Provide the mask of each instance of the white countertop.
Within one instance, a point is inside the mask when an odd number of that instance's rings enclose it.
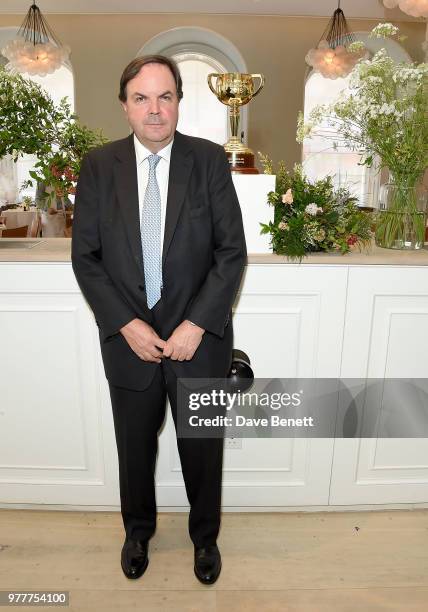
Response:
[[[373,244],[370,249],[359,252],[358,248],[345,255],[338,253],[321,253],[311,254],[303,259],[301,265],[310,264],[339,265],[381,265],[428,266],[428,245],[423,249],[415,251],[384,249],[380,248]],[[0,262],[53,262],[71,262],[71,238],[40,238],[40,244],[30,248],[24,248],[20,245],[24,242],[34,242],[35,239],[23,238],[19,239],[13,238],[1,238],[1,243],[9,242],[20,243],[18,247],[8,248],[0,246]],[[284,256],[272,254],[248,254],[248,264],[300,264],[289,260]]]

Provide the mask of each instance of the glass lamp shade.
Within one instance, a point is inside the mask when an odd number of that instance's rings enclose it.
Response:
[[[325,78],[336,79],[340,77],[346,77],[350,72],[360,58],[364,57],[368,52],[364,50],[352,52],[347,50],[345,46],[339,44],[336,48],[331,48],[327,40],[321,40],[317,47],[310,49],[305,58],[308,65],[313,67],[314,71],[321,73]]]
[[[411,16],[416,17],[423,17],[428,18],[428,0],[383,0],[383,3],[386,8],[392,9],[398,6],[403,12]]]
[[[39,43],[35,44],[29,42],[22,38],[17,38],[7,43],[0,52],[10,61],[6,67],[11,68],[21,73],[26,73],[33,75],[45,76],[54,72],[69,58],[70,50],[69,46],[58,46],[50,42]]]

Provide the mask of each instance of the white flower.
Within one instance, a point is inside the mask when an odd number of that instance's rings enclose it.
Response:
[[[323,212],[323,211],[322,207],[317,207],[319,206],[315,203],[309,203],[305,208],[305,212],[313,216],[316,216],[318,212]]]
[[[278,224],[278,228],[281,230],[285,230],[288,229],[288,224],[282,221]]]
[[[387,115],[392,114],[396,111],[395,110],[394,104],[389,104],[385,103],[380,107],[379,112],[381,114],[383,114]]]
[[[424,76],[428,73],[428,64],[422,64],[413,67],[411,66],[400,66],[392,76],[394,82],[402,83],[406,83],[409,81],[415,81],[420,82]]]
[[[372,29],[371,33],[369,35],[370,37],[383,38],[396,35],[400,29],[389,22],[386,23],[380,23]]]
[[[297,128],[296,137],[296,141],[302,145],[304,138],[309,137],[310,139],[313,124],[309,122],[305,123],[303,111],[299,111],[298,116]]]
[[[347,50],[350,52],[356,52],[360,51],[365,50],[365,46],[363,42],[361,41],[354,41],[348,45]]]
[[[314,237],[317,242],[321,242],[325,239],[326,235],[325,230],[322,228],[320,228],[316,233],[314,236]]]

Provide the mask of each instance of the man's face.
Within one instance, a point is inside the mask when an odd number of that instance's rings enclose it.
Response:
[[[121,103],[130,125],[140,142],[154,154],[167,145],[173,138],[178,119],[178,109],[179,101],[177,96],[175,80],[170,70],[165,64],[151,63],[143,66],[137,75],[127,83],[127,101]]]

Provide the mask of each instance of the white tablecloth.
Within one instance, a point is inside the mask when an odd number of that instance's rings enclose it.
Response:
[[[9,210],[2,211],[1,216],[5,217],[6,221],[6,225],[7,229],[11,229],[27,225],[30,228],[33,221],[36,217],[38,213],[38,210],[30,211],[22,211],[11,209],[7,209]]]

